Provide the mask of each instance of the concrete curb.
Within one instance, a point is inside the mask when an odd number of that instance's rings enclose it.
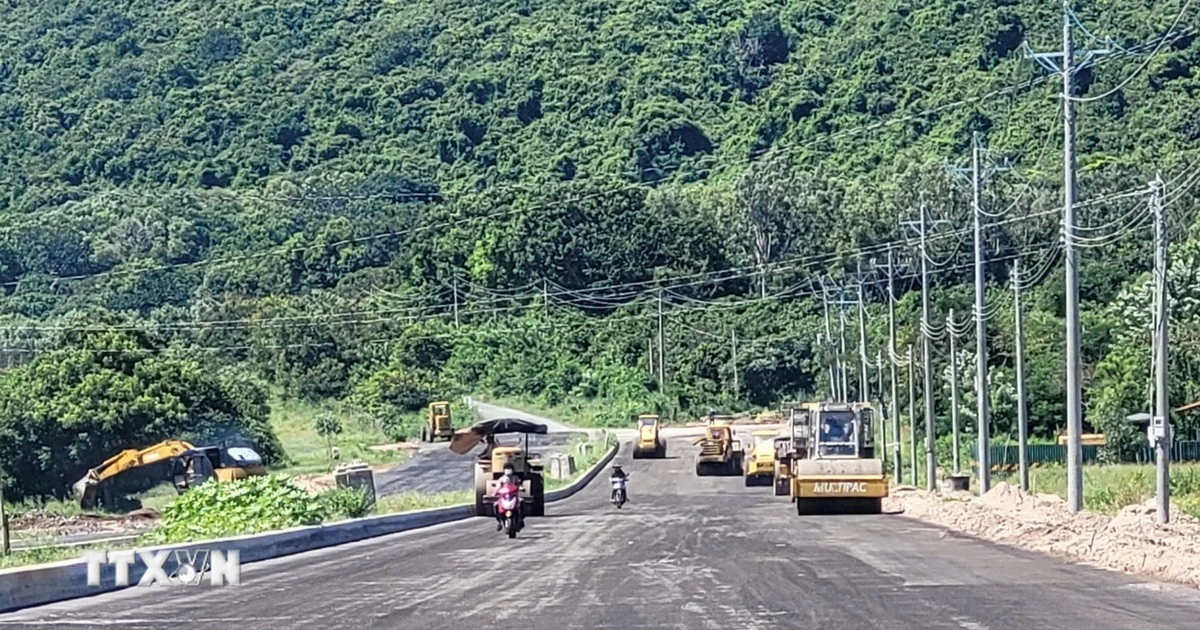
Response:
[[[238,550],[242,564],[271,559],[362,540],[471,518],[475,515],[473,503],[394,514],[374,516],[321,525],[300,527],[268,533],[139,549],[146,552],[169,551],[171,556],[164,567],[169,575],[175,568],[175,551],[190,555],[199,550],[219,549],[227,551]],[[101,564],[101,586],[87,586],[87,562],[82,559],[0,570],[0,613],[129,588],[115,584],[115,566]],[[607,454],[578,479],[568,486],[546,494],[546,501],[553,502],[564,500],[588,485],[615,456],[619,449],[619,444],[610,448]],[[129,566],[129,583],[134,586],[146,571],[140,560]]]

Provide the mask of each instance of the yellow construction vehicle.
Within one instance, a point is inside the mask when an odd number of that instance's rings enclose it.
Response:
[[[789,434],[776,440],[776,452],[773,479],[774,491],[775,496],[789,496],[791,492],[791,479],[796,461],[807,457],[808,451],[808,441],[810,433],[811,411],[820,403],[804,403],[797,407],[791,408],[789,412],[788,430]]]
[[[882,499],[888,496],[889,480],[883,469],[883,463],[874,453],[872,408],[868,403],[839,403],[825,402],[812,409],[807,457],[796,461],[792,473],[791,494],[799,515],[838,513],[882,513]]]
[[[727,475],[739,475],[742,471],[742,453],[740,441],[734,439],[732,429],[728,424],[714,423],[705,427],[703,434],[692,443],[700,446],[700,451],[697,455],[695,467],[697,476],[703,476],[715,471],[721,472]]]
[[[111,457],[89,471],[72,486],[82,508],[94,507],[97,492],[102,483],[127,470],[164,461],[172,461],[171,474],[173,484],[179,493],[212,479],[221,482],[267,474],[261,458],[253,449],[242,447],[233,447],[226,449],[214,446],[198,448],[187,442],[179,440],[167,440],[142,449],[127,449]]]
[[[754,431],[752,434],[753,440],[743,455],[743,472],[746,486],[765,485],[771,485],[773,480],[775,465],[775,440],[778,435],[778,431]]]
[[[647,457],[661,459],[666,457],[666,443],[660,432],[660,420],[658,415],[645,414],[638,416],[637,421],[638,438],[633,450],[633,459],[639,459]]]
[[[422,428],[420,438],[422,442],[434,442],[442,439],[449,441],[454,433],[451,417],[450,402],[439,401],[429,404],[427,421]]]
[[[452,452],[462,455],[486,440],[488,445],[474,465],[475,511],[476,516],[492,516],[498,487],[497,480],[502,476],[505,464],[513,464],[514,474],[521,479],[520,498],[524,515],[539,517],[545,515],[544,466],[539,456],[529,451],[528,438],[530,434],[547,435],[548,426],[518,419],[496,419],[482,422],[454,433],[449,447]],[[511,446],[500,446],[495,444],[495,435],[516,434],[524,435],[523,444]]]

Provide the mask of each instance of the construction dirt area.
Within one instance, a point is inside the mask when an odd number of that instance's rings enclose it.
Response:
[[[1086,512],[1072,514],[1061,497],[1054,495],[1034,495],[1022,493],[1017,487],[1001,482],[982,497],[963,492],[937,494],[906,487],[895,488],[884,507],[887,512],[900,513],[979,538],[1042,552],[1102,567],[1200,588],[1200,521],[1177,511],[1172,514],[1172,524],[1158,526],[1153,502],[1127,507],[1113,517]]]
[[[73,515],[67,516],[47,511],[33,510],[12,516],[9,523],[15,537],[26,539],[56,539],[84,535],[110,534],[115,536],[138,533],[154,527],[160,517],[159,513],[152,509],[144,508],[122,515],[90,514]]]

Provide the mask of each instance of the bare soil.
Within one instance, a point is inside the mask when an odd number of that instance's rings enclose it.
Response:
[[[154,527],[161,516],[157,511],[149,508],[143,508],[123,515],[99,514],[87,514],[67,516],[40,510],[35,510],[16,515],[9,519],[10,528],[22,538],[30,538],[41,537],[56,538],[73,535],[110,533],[115,536],[134,533]]]
[[[964,492],[933,493],[908,487],[894,488],[885,506],[887,512],[900,513],[987,540],[1017,546],[1111,569],[1200,588],[1200,521],[1177,511],[1172,514],[1172,522],[1164,527],[1156,523],[1154,502],[1126,507],[1113,517],[1087,512],[1072,514],[1060,496],[1022,493],[1017,487],[1001,482],[981,497]]]

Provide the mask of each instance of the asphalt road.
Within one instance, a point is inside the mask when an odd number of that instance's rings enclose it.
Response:
[[[1026,628],[1105,630],[1195,628],[1200,617],[1200,591],[1158,584],[963,537],[896,515],[857,517],[799,517],[786,499],[773,497],[768,488],[745,488],[737,477],[694,477],[691,444],[673,437],[667,460],[625,460],[631,473],[630,502],[620,512],[608,505],[606,484],[595,483],[568,501],[549,505],[546,518],[532,519],[516,541],[495,533],[493,522],[482,518],[244,566],[242,586],[129,590],[0,616],[0,625],[31,626],[118,625],[129,629],[185,623],[190,626],[441,628],[513,627],[534,629],[595,628],[851,628],[992,630]]]
[[[475,452],[465,455],[458,455],[450,451],[445,441],[421,445],[420,449],[402,463],[390,470],[375,474],[376,491],[379,496],[383,496],[408,492],[432,493],[472,489],[474,481],[472,463],[483,447],[478,447]],[[498,406],[476,402],[475,407],[481,419],[518,418],[548,425],[548,435],[529,435],[530,450],[539,453],[554,451],[562,452],[575,439],[587,432],[572,428],[550,419]],[[521,439],[519,435],[499,436],[500,443],[515,443]]]

